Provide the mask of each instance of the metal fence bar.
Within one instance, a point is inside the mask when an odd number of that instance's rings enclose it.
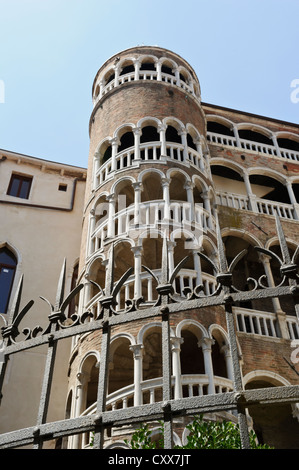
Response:
[[[74,296],[84,287],[80,284],[64,300],[65,261],[59,279],[55,306],[50,305],[49,325],[43,331],[38,328],[31,330],[27,329],[27,337],[19,342],[19,324],[33,304],[32,300],[19,312],[23,279],[17,291],[10,317],[2,329],[4,359],[0,366],[0,386],[2,390],[8,358],[12,355],[45,344],[49,345],[44,372],[44,378],[36,426],[0,435],[0,448],[10,448],[28,445],[39,448],[48,440],[94,431],[94,448],[103,448],[105,429],[110,426],[117,427],[127,424],[164,420],[164,446],[169,449],[173,447],[173,416],[190,416],[207,412],[237,410],[242,447],[249,448],[248,422],[246,416],[246,410],[257,404],[299,403],[299,386],[272,387],[263,389],[251,390],[243,389],[238,353],[235,318],[231,307],[238,301],[287,296],[294,298],[298,320],[299,319],[297,267],[295,263],[299,248],[291,260],[278,216],[277,228],[282,254],[282,260],[268,250],[256,248],[279,261],[282,280],[281,285],[274,287],[266,287],[257,282],[251,291],[241,292],[234,288],[232,281],[233,269],[244,254],[240,253],[228,267],[219,227],[217,231],[219,258],[219,264],[216,265],[202,253],[197,254],[211,264],[216,274],[217,287],[212,294],[204,295],[200,286],[188,290],[185,300],[177,300],[173,295],[173,280],[188,258],[183,259],[175,268],[173,273],[169,273],[167,255],[166,236],[163,242],[163,250],[161,276],[157,281],[158,300],[154,306],[147,308],[139,308],[138,298],[133,300],[123,313],[115,311],[115,304],[118,293],[134,268],[129,269],[118,282],[114,282],[113,267],[114,263],[113,244],[110,252],[103,295],[100,300],[101,309],[94,314],[86,312],[80,317],[73,317],[73,323],[70,327],[64,324],[64,311]],[[233,370],[234,391],[216,394],[177,399],[172,399],[171,384],[171,349],[169,320],[174,313],[217,305],[222,307],[226,320]],[[115,326],[151,318],[160,316],[162,329],[162,340],[163,398],[161,402],[109,411],[106,410],[108,366],[111,330]],[[82,416],[49,423],[46,422],[57,343],[61,339],[93,331],[101,332],[101,363],[98,382],[97,407],[95,415]],[[155,278],[155,274],[146,268],[149,273]]]

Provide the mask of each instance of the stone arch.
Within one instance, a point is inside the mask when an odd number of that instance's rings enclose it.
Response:
[[[258,438],[260,444],[267,444],[277,449],[287,449],[298,448],[299,430],[299,425],[298,420],[294,414],[294,405],[288,404],[261,405],[257,404],[248,409],[250,415],[253,421],[253,428]],[[278,374],[267,370],[257,370],[247,373],[243,378],[245,390],[291,385],[286,379]]]
[[[143,380],[147,380],[159,377],[162,377],[162,326],[161,322],[151,322],[142,327],[138,333],[137,338],[137,344],[143,344]]]
[[[185,319],[178,324],[176,330],[176,336],[183,339],[181,346],[180,356],[181,372],[182,376],[191,375],[206,375],[203,352],[200,346],[202,340],[209,337],[206,329],[197,321],[189,319]],[[182,385],[182,391],[183,397],[189,396],[188,385]],[[207,387],[204,385],[203,390],[204,394],[207,393]],[[194,394],[199,395],[198,389]]]
[[[108,394],[112,393],[134,383],[134,363],[133,354],[130,346],[136,343],[132,335],[120,333],[111,338],[110,353],[110,367],[108,385]]]
[[[265,275],[265,270],[261,259],[258,252],[254,247],[258,245],[260,246],[260,242],[257,243],[257,239],[249,234],[244,230],[234,230],[226,229],[222,231],[222,235],[228,266],[232,262],[235,257],[244,250],[246,250],[245,254],[237,263],[233,270],[233,286],[242,291],[250,290],[254,287],[254,283],[251,279],[258,280],[260,277]],[[238,307],[251,308],[256,310],[271,311],[273,308],[271,299],[265,299],[262,301],[256,299],[251,301],[246,301],[238,303]]]
[[[126,209],[134,204],[134,198],[135,200],[133,184],[135,182],[134,178],[129,176],[125,176],[118,179],[113,185],[111,189],[111,194],[114,194],[115,204],[115,214],[122,210]],[[132,216],[133,218],[133,213]]]
[[[141,202],[153,201],[158,200],[163,200],[162,178],[165,176],[162,172],[154,169],[149,169],[145,171],[144,170],[140,176],[139,174],[139,179],[142,183]]]
[[[82,405],[81,410],[78,410],[80,414],[89,407],[96,402],[97,398],[98,382],[100,361],[100,357],[98,351],[89,351],[82,359],[80,363],[78,374],[79,380],[82,384],[82,388],[81,393],[82,393],[81,402]]]
[[[230,370],[228,363],[225,358],[226,353],[225,348],[229,348],[229,344],[227,335],[226,331],[219,325],[213,324],[209,327],[209,332],[210,336],[215,340],[212,346],[212,358],[214,375],[217,376],[229,378]]]

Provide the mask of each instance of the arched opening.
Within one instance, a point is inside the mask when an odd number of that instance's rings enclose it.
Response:
[[[298,449],[299,435],[299,424],[297,419],[292,416],[292,409],[290,404],[275,404],[273,405],[258,405],[250,406],[249,413],[253,421],[253,428],[260,444],[267,444],[274,447],[276,449]],[[272,387],[276,386],[262,378],[253,380],[246,385],[246,390]]]
[[[156,326],[148,329],[145,334],[143,338],[143,380],[145,381],[153,379],[162,377],[162,333],[160,327]],[[162,388],[155,388],[155,402],[162,400]],[[143,396],[143,403],[150,403],[150,391],[144,391]]]
[[[79,294],[77,294],[71,301],[69,305],[68,312],[68,316],[70,319],[72,315],[77,311],[79,299]],[[70,291],[71,291],[76,287],[78,279],[79,269],[79,263],[75,263],[77,264],[74,266],[71,280],[71,284]]]
[[[121,69],[120,70],[119,76],[121,76],[134,72],[135,68],[133,62],[131,61],[125,61],[122,65]]]
[[[142,260],[141,264],[145,266],[154,272],[158,277],[160,276],[162,253],[162,249],[163,241],[161,236],[156,233],[151,234],[144,238],[143,237],[142,246]],[[143,271],[142,276],[142,295],[144,299],[148,299],[150,301],[155,301],[158,297],[157,290],[156,292],[157,283],[155,279],[147,272]]]
[[[247,250],[247,253],[238,262],[233,271],[233,286],[242,291],[249,291],[254,287],[254,283],[250,278],[257,280],[262,276],[265,275],[265,271],[262,262],[260,261],[258,253],[250,242],[243,238],[234,236],[225,236],[223,240],[225,247],[227,261],[229,265],[237,255],[243,250]],[[271,312],[273,309],[271,299],[253,300],[243,301],[236,304],[240,307]]]
[[[104,81],[105,85],[109,84],[111,82],[115,79],[115,73],[113,69],[110,70],[106,73],[104,77]]]
[[[5,246],[0,249],[0,313],[7,313],[11,294],[17,265],[17,259],[15,255]]]
[[[224,347],[226,343],[222,335],[219,331],[215,330],[214,329],[212,336],[214,340],[214,342],[212,346],[212,359],[214,376],[223,377],[227,378],[228,374],[227,367],[223,351],[223,347]]]
[[[239,136],[240,138],[246,140],[254,142],[262,143],[268,145],[273,145],[273,142],[271,138],[262,133],[257,131],[258,130],[244,129],[240,129],[238,130]]]
[[[127,270],[134,267],[134,255],[131,249],[131,244],[127,242],[122,241],[115,246],[114,259],[115,259],[114,274],[114,281],[117,282]],[[123,285],[118,295],[117,300],[117,309],[120,310],[125,308],[126,304],[125,305],[126,300],[134,298],[134,289],[133,276],[128,279],[125,286]]]
[[[161,68],[162,73],[166,73],[164,74],[175,76],[172,63],[168,61],[164,61]]]
[[[140,151],[140,157],[142,160],[146,160],[159,159],[161,155],[161,150],[160,145],[155,144],[154,146],[145,146],[141,144],[149,143],[160,142],[160,135],[158,131],[156,126],[152,125],[147,125],[142,128],[142,134],[140,137],[140,142],[141,146]]]
[[[105,288],[105,267],[103,263],[103,259],[97,258],[98,259],[94,260],[89,270],[88,277],[91,281],[93,281],[99,286],[103,289]],[[90,290],[89,293],[90,293],[89,298],[90,300],[94,298],[100,292],[98,287],[92,283],[91,282],[88,286]]]
[[[126,131],[120,138],[120,142],[118,146],[118,152],[121,152],[126,149],[134,146],[134,135],[132,131]]]
[[[292,315],[296,316],[294,301],[292,296],[282,296],[278,299],[282,310],[288,315]],[[281,275],[279,261],[274,258],[270,258],[270,262],[271,270],[273,278],[275,285],[279,285],[282,281],[283,277]],[[268,249],[274,253],[279,256],[280,259],[282,259],[282,255],[279,243],[278,245],[273,245]],[[294,253],[294,249],[292,247],[288,246],[289,251],[291,259],[292,259]],[[286,285],[288,282],[286,280]]]
[[[175,172],[171,173],[171,179],[170,183],[169,188],[170,201],[187,201],[187,192],[185,187],[184,187],[186,182],[186,178],[182,173],[178,172]]]
[[[181,335],[183,342],[181,345],[180,359],[181,365],[181,372],[182,376],[191,375],[205,375],[205,370],[204,361],[202,349],[198,344],[201,334],[202,333],[193,331],[191,326],[182,330]],[[183,397],[189,397],[189,384],[187,383],[182,386]],[[197,385],[192,385],[193,390],[192,395],[197,396],[201,394],[199,389]],[[207,385],[203,385],[203,394],[207,394]],[[187,379],[186,377],[186,382],[190,382]]]
[[[155,71],[156,69],[155,63],[153,58],[146,57],[148,58],[143,58],[140,68],[141,71]]]
[[[111,350],[113,351],[111,359],[109,375],[108,394],[110,394],[127,386],[132,384],[134,380],[134,363],[133,354],[130,348],[131,342],[126,338],[120,338],[116,340],[116,345],[113,341],[111,345]],[[117,405],[121,406],[121,402]]]
[[[174,126],[168,125],[166,131],[166,141],[168,142],[172,142],[181,144],[182,142],[181,137],[178,132],[178,131]]]
[[[196,151],[197,149],[196,144],[194,142],[192,135],[188,133],[187,136],[187,146],[191,148]]]
[[[134,204],[134,188],[133,188],[131,180],[127,179],[125,179],[118,183],[115,189],[115,212],[116,214],[120,211],[129,207]]]
[[[292,140],[294,139],[279,137],[281,138],[277,138],[277,141],[280,148],[283,149],[293,150],[294,151],[299,152],[299,141]]]
[[[207,123],[207,132],[210,132],[223,135],[234,137],[234,133],[231,127],[222,123],[216,121],[212,121],[210,119]]]
[[[267,200],[272,201],[290,204],[290,200],[288,192],[286,186],[274,178],[269,176],[258,174],[251,174],[250,177],[250,182],[252,186],[254,194],[259,198]]]
[[[229,167],[222,165],[211,165],[211,170],[216,191],[218,191],[230,193],[243,195],[247,195],[246,187],[243,179],[241,175],[235,170]]]
[[[163,192],[162,188],[161,175],[156,172],[147,172],[143,177],[142,182],[142,186],[141,201],[144,202],[150,201],[161,200],[163,199]]]

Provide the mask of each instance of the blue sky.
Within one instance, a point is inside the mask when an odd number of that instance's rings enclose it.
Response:
[[[86,167],[89,146],[88,125],[92,108],[91,89],[94,77],[103,62],[121,50],[138,45],[156,45],[172,50],[182,56],[192,65],[200,81],[202,101],[295,123],[299,122],[299,76],[299,0],[65,0],[0,0],[0,86],[0,125],[0,148],[55,161]],[[298,83],[295,89],[290,86],[295,79]],[[298,99],[291,101],[291,92]]]

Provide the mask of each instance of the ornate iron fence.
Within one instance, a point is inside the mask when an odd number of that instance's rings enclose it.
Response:
[[[237,263],[245,254],[245,250],[238,254],[229,266],[226,259],[218,222],[217,226],[218,250],[218,266],[202,253],[197,254],[211,265],[216,273],[217,289],[210,295],[206,295],[202,285],[186,289],[186,300],[177,300],[173,294],[173,280],[189,257],[184,258],[170,274],[168,265],[166,237],[163,246],[161,275],[157,282],[158,299],[155,305],[148,308],[140,308],[139,300],[128,302],[125,311],[119,312],[115,310],[116,298],[119,291],[134,269],[129,269],[116,284],[114,280],[113,269],[114,262],[112,245],[107,269],[105,286],[103,290],[98,286],[102,293],[100,303],[101,309],[95,313],[87,312],[80,316],[73,316],[71,325],[65,325],[65,311],[70,302],[84,286],[79,285],[64,299],[65,267],[64,262],[58,285],[55,304],[53,305],[46,299],[50,307],[49,322],[45,330],[39,327],[22,329],[26,339],[19,340],[21,322],[32,307],[33,300],[20,310],[23,279],[21,280],[9,318],[2,330],[3,345],[0,369],[0,389],[2,389],[9,356],[43,345],[48,347],[38,413],[35,426],[0,435],[0,449],[31,445],[35,448],[42,448],[45,441],[87,432],[94,432],[94,448],[104,448],[104,432],[107,427],[157,420],[164,420],[164,444],[166,449],[173,448],[173,418],[179,416],[193,416],[200,413],[231,410],[237,410],[242,447],[250,448],[246,409],[257,404],[278,404],[299,402],[299,385],[295,385],[248,390],[243,388],[238,354],[236,328],[232,307],[237,302],[286,296],[293,296],[298,322],[299,314],[299,290],[296,258],[299,253],[299,246],[291,259],[279,218],[276,216],[277,231],[280,243],[282,259],[271,251],[258,247],[256,249],[275,259],[280,264],[281,282],[277,287],[269,287],[263,284],[263,279],[254,280],[254,286],[251,291],[242,292],[233,286],[233,271]],[[224,306],[227,329],[232,359],[234,391],[225,393],[184,398],[173,400],[171,393],[171,380],[170,319],[173,313],[215,306]],[[116,410],[106,411],[106,398],[111,328],[116,325],[127,324],[142,319],[148,319],[160,316],[162,325],[163,389],[163,398],[161,402]],[[96,408],[96,414],[47,423],[47,416],[57,345],[60,340],[92,331],[102,331],[101,350],[101,364],[99,375]],[[144,267],[154,278],[154,272]]]

